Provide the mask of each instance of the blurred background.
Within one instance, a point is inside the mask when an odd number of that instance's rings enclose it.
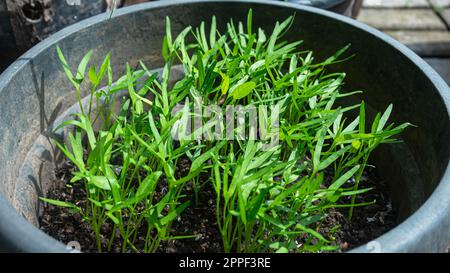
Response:
[[[357,19],[382,31],[393,37],[409,47],[424,59],[439,72],[450,85],[450,0],[284,0],[300,4],[306,4],[330,10]],[[148,1],[151,0],[0,0],[0,73],[4,69],[23,53],[35,44],[61,29],[69,25],[92,16],[118,8]]]
[[[357,19],[382,31],[388,34],[409,47],[428,62],[446,81],[450,86],[450,0],[364,0],[362,7]]]

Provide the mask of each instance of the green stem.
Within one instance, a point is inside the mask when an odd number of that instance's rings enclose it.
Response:
[[[357,175],[355,178],[355,184],[353,189],[354,191],[358,190],[359,186],[359,183],[365,167],[367,163],[368,157],[367,155],[364,159],[363,164],[362,166],[361,164],[360,170],[359,170]],[[351,201],[351,206],[349,210],[349,212],[348,219],[351,220],[353,215],[355,202],[356,202],[356,195],[353,195]]]

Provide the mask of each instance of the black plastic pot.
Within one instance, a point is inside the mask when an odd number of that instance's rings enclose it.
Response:
[[[39,208],[38,195],[45,193],[51,173],[45,172],[55,159],[50,147],[36,144],[39,139],[46,138],[52,121],[74,102],[74,97],[65,86],[70,86],[58,62],[55,47],[58,43],[66,53],[70,63],[77,63],[89,49],[93,49],[98,62],[107,52],[111,50],[113,71],[118,75],[123,72],[125,62],[136,63],[141,59],[154,69],[162,66],[162,58],[160,53],[166,14],[172,17],[172,27],[176,32],[188,25],[197,25],[203,20],[209,20],[212,15],[216,15],[219,26],[225,24],[231,16],[237,20],[245,20],[248,8],[252,7],[255,20],[254,25],[258,25],[270,31],[276,22],[296,12],[296,20],[286,37],[292,40],[304,39],[304,48],[313,49],[316,57],[322,59],[348,44],[352,44],[350,55],[354,52],[355,58],[335,66],[336,70],[345,71],[348,76],[345,88],[349,90],[366,90],[362,97],[371,110],[383,111],[391,101],[395,106],[395,115],[393,119],[397,121],[409,121],[419,127],[407,130],[403,135],[403,143],[385,147],[372,157],[381,177],[389,182],[394,203],[399,212],[399,225],[370,244],[361,246],[353,251],[412,252],[437,252],[446,250],[450,241],[450,144],[450,89],[435,71],[420,58],[404,46],[378,31],[346,17],[314,8],[280,2],[258,1],[218,1],[197,0],[193,1],[164,1],[133,6],[117,11],[110,21],[103,14],[73,25],[61,31],[34,47],[9,67],[0,77],[0,247],[5,251],[40,252],[58,252],[67,250],[64,245],[41,232],[35,225]]]

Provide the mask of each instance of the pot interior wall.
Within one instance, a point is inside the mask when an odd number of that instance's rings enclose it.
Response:
[[[347,72],[346,91],[365,90],[360,99],[364,99],[373,111],[384,111],[390,102],[394,104],[393,120],[397,122],[409,121],[419,127],[407,129],[403,136],[404,143],[382,147],[373,157],[380,176],[390,183],[395,204],[400,211],[399,219],[403,219],[418,208],[431,193],[440,180],[449,160],[450,148],[445,143],[450,139],[449,122],[445,105],[436,88],[420,69],[391,46],[369,33],[336,20],[297,9],[294,23],[286,38],[290,40],[304,40],[303,48],[312,49],[318,60],[328,57],[347,44],[353,44],[348,55],[355,54],[351,60],[334,66],[334,70]],[[0,190],[20,213],[35,224],[38,207],[37,196],[45,192],[48,186],[41,182],[50,180],[49,174],[42,170],[50,168],[55,154],[50,146],[44,145],[36,147],[30,156],[30,148],[37,138],[49,138],[49,127],[57,117],[74,102],[74,98],[57,57],[55,45],[41,44],[26,55],[32,57],[20,59],[10,71],[18,71],[0,84]],[[192,4],[182,4],[120,15],[100,23],[90,24],[94,19],[85,20],[86,27],[72,26],[77,32],[66,36],[61,35],[58,43],[64,52],[70,64],[76,65],[88,50],[94,49],[95,61],[99,63],[107,52],[111,52],[113,70],[116,78],[123,74],[126,61],[135,66],[141,59],[151,68],[162,67],[161,47],[165,29],[165,16],[170,15],[174,34],[179,32],[187,25],[199,25],[202,20],[209,21],[212,15],[216,15],[218,26],[225,26],[232,15],[235,22],[246,20],[247,11],[251,6],[254,16],[254,26],[261,26],[269,36],[276,20],[283,20],[294,13],[293,9],[265,4],[235,3],[196,3]]]

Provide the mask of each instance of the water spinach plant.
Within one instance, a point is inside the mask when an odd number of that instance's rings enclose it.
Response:
[[[121,251],[156,252],[163,241],[190,239],[196,234],[179,234],[170,228],[188,206],[206,206],[198,201],[197,193],[206,187],[213,187],[215,194],[215,216],[224,252],[297,252],[332,251],[338,248],[328,234],[321,234],[316,230],[331,208],[348,207],[350,220],[355,207],[366,206],[372,203],[357,203],[355,197],[372,189],[359,187],[360,180],[372,152],[379,144],[395,142],[394,136],[402,132],[409,124],[396,125],[388,123],[392,104],[382,113],[378,113],[370,124],[366,117],[365,103],[343,107],[335,104],[341,97],[357,95],[361,91],[343,92],[345,73],[327,73],[327,67],[341,61],[348,47],[343,48],[324,61],[316,62],[311,51],[301,49],[301,41],[289,42],[283,39],[295,17],[276,23],[271,33],[252,25],[252,13],[250,9],[247,22],[229,22],[224,33],[219,32],[213,16],[207,32],[204,22],[197,27],[187,27],[173,38],[169,18],[166,23],[166,33],[162,48],[164,66],[161,73],[152,72],[142,61],[135,70],[126,64],[126,74],[114,81],[108,54],[100,67],[89,66],[92,51],[83,58],[75,72],[70,67],[61,50],[57,50],[64,69],[73,86],[80,111],[55,129],[69,128],[65,142],[55,140],[56,145],[75,166],[69,186],[80,185],[85,189],[86,201],[73,203],[41,198],[52,205],[67,207],[74,213],[80,214],[91,227],[97,242],[98,252],[109,251],[116,240],[120,240]],[[258,129],[251,126],[227,129],[229,124],[219,117],[231,107],[247,109],[241,117],[232,116],[231,121],[257,119]],[[109,239],[102,233],[102,226],[108,222],[113,224],[113,232]],[[183,76],[171,82],[174,66],[182,66]],[[193,129],[186,120],[197,120],[201,126]],[[186,172],[179,167],[182,159],[190,163]],[[185,194],[187,185],[194,188],[193,196]],[[87,102],[81,99],[85,88],[88,92]],[[257,109],[255,118],[248,109]],[[263,126],[275,121],[277,126]],[[189,111],[200,105],[200,111]],[[229,132],[234,138],[224,137]]]

